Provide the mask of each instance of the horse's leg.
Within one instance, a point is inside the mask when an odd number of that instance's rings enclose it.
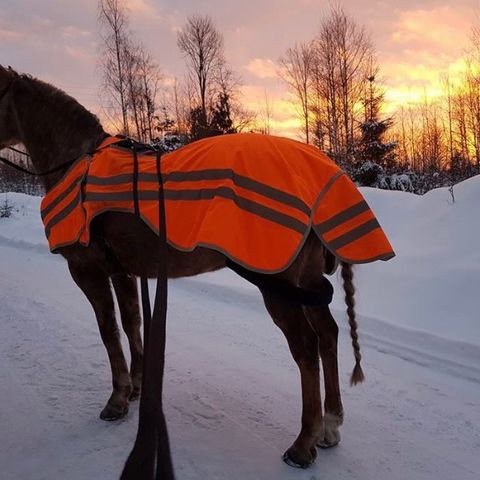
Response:
[[[319,361],[318,340],[317,336],[308,322],[300,305],[282,303],[278,297],[262,291],[263,296],[266,307],[275,323],[283,332],[287,340],[292,355],[300,370],[302,393],[302,410],[301,431],[294,443],[284,454],[284,461],[290,465],[305,468],[314,462],[316,455],[316,446],[321,434],[321,424],[322,418],[319,377]]]
[[[322,421],[322,432],[317,445],[324,448],[332,447],[338,444],[340,440],[340,435],[338,429],[343,420],[343,409],[339,384],[337,354],[338,327],[327,305],[324,307],[303,307],[308,320],[318,336],[319,342],[319,348],[324,376],[325,390],[325,403],[324,408],[325,412]]]
[[[138,398],[141,390],[143,357],[143,351],[142,340],[140,331],[141,321],[136,277],[132,275],[124,273],[119,273],[111,276],[112,282],[118,302],[123,329],[128,337],[131,359],[130,373],[133,389],[130,400]]]
[[[124,416],[128,411],[129,397],[132,391],[132,387],[127,365],[121,346],[119,332],[115,318],[113,297],[110,286],[109,278],[106,269],[100,264],[69,260],[68,263],[70,272],[75,282],[82,290],[90,302],[95,312],[102,340],[106,348],[111,367],[113,391],[106,405],[99,415],[102,420],[115,420]]]

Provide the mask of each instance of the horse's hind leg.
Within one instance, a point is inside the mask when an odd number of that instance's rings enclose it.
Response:
[[[112,282],[118,302],[123,329],[127,336],[131,355],[131,360],[130,373],[133,389],[130,400],[138,398],[141,391],[142,376],[143,356],[143,351],[142,340],[140,331],[141,325],[141,319],[136,276],[124,273],[118,273],[111,276]]]
[[[338,429],[343,420],[343,410],[339,385],[337,353],[338,327],[327,305],[326,307],[303,307],[308,320],[318,336],[320,354],[324,376],[325,390],[325,395],[324,416],[322,420],[322,431],[317,445],[324,448],[328,448],[338,444],[340,440],[340,435]]]
[[[104,420],[115,420],[124,416],[128,411],[129,397],[132,391],[132,387],[127,365],[121,346],[119,333],[115,317],[113,297],[107,272],[100,263],[86,262],[81,260],[75,261],[69,259],[68,263],[70,272],[74,280],[88,298],[95,312],[102,340],[106,348],[111,367],[113,391],[106,405],[100,414],[100,418]]]
[[[314,462],[316,455],[316,446],[321,434],[321,425],[322,417],[319,378],[319,361],[318,340],[317,336],[309,324],[300,305],[282,303],[277,296],[262,291],[263,296],[266,307],[272,318],[285,335],[292,355],[300,370],[302,390],[302,425],[300,433],[294,443],[284,454],[284,461],[290,465],[305,468]]]

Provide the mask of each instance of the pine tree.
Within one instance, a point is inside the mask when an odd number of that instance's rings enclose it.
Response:
[[[233,121],[231,117],[231,112],[230,97],[227,92],[221,92],[218,96],[216,104],[212,110],[211,115],[211,129],[218,131],[218,134],[222,134],[235,133],[236,131],[233,125]]]
[[[380,108],[383,101],[384,95],[378,88],[375,82],[375,74],[368,77],[368,86],[367,93],[364,100],[365,112],[365,118],[364,122],[360,124],[361,137],[357,144],[356,159],[356,166],[359,167],[367,162],[372,162],[387,170],[392,168],[395,163],[395,149],[398,142],[384,142],[383,138],[388,129],[392,126],[393,122],[391,118],[380,120]]]

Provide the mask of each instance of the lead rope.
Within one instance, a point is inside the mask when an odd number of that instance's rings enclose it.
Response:
[[[174,475],[167,429],[163,408],[163,381],[165,358],[166,331],[167,295],[167,250],[164,194],[160,160],[160,152],[156,151],[156,163],[158,182],[159,225],[159,236],[158,253],[159,263],[153,315],[150,320],[150,306],[147,279],[141,278],[142,298],[142,304],[144,316],[144,353],[142,387],[139,411],[139,422],[136,440],[122,473],[121,480],[174,480]],[[134,170],[133,175],[133,194],[135,214],[140,216],[138,201],[138,160],[136,148],[133,147]]]

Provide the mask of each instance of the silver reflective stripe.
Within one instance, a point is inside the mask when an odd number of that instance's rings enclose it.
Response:
[[[72,182],[65,191],[60,194],[55,200],[41,211],[41,216],[42,220],[65,198],[78,186],[79,181],[83,178],[83,174],[72,181]]]
[[[234,184],[271,199],[285,204],[298,210],[310,216],[310,209],[307,204],[297,197],[263,183],[251,179],[242,175],[237,174],[231,169],[206,169],[186,172],[171,172],[163,176],[163,182],[178,182],[210,180],[223,180],[228,179],[232,180]],[[132,182],[133,178],[132,174],[121,174],[105,178],[92,176],[88,176],[87,183],[94,185],[114,185]],[[138,177],[139,181],[152,182],[157,182],[157,175],[149,173],[139,173]]]
[[[70,203],[66,205],[64,209],[62,210],[51,219],[45,227],[46,236],[49,237],[51,230],[54,226],[60,222],[70,214],[75,208],[81,200],[81,192],[79,191],[75,197]]]
[[[369,210],[369,206],[365,200],[361,201],[337,214],[325,221],[320,223],[316,227],[317,231],[323,234],[327,232],[362,213]]]
[[[327,242],[328,246],[331,250],[335,251],[341,248],[358,239],[375,229],[380,227],[378,221],[374,218],[364,223],[350,231],[332,240]]]
[[[128,173],[126,174],[121,174],[107,177],[103,178],[89,175],[87,178],[87,184],[103,186],[113,185],[117,185],[125,183],[131,184],[133,181],[133,175]],[[158,182],[158,177],[156,173],[139,173],[138,177],[139,181],[152,182]]]
[[[165,200],[185,200],[189,201],[200,200],[209,200],[215,197],[219,197],[226,198],[233,201],[239,208],[296,231],[303,235],[307,229],[308,225],[288,215],[276,211],[258,203],[237,195],[233,190],[227,187],[220,187],[215,189],[181,190],[164,190]],[[133,192],[130,191],[126,192],[89,192],[86,194],[85,201],[133,201]],[[158,200],[158,190],[148,191],[143,190],[138,192],[138,196],[139,200]]]

